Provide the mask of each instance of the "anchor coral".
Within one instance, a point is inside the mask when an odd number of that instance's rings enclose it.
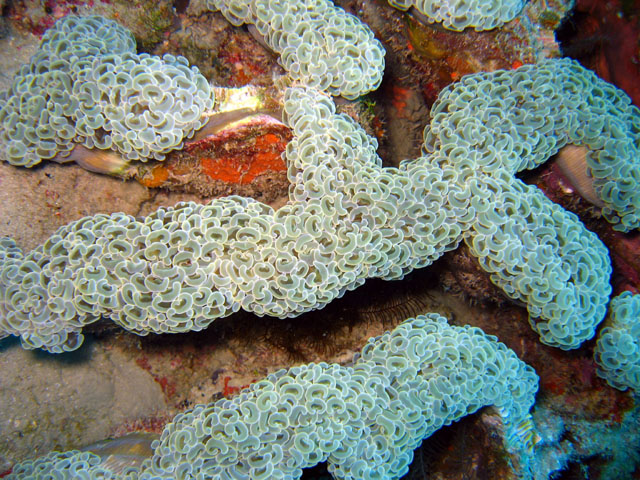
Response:
[[[446,185],[442,169],[413,168],[411,174],[382,169],[375,151],[376,143],[351,118],[336,114],[331,99],[313,90],[291,89],[286,94],[285,111],[295,136],[286,149],[291,186],[289,203],[276,211],[260,202],[235,196],[213,200],[209,205],[189,203],[159,210],[141,222],[123,214],[91,216],[62,227],[48,242],[21,259],[8,240],[0,245],[10,253],[0,265],[3,281],[0,287],[0,331],[21,336],[24,347],[43,348],[56,352],[75,349],[82,342],[81,327],[105,316],[137,334],[205,329],[210,322],[242,308],[260,315],[291,316],[322,306],[363,283],[366,277],[401,278],[405,272],[428,264],[458,243],[462,228],[453,210],[445,205],[446,198],[428,190],[428,181]],[[451,191],[461,191],[462,187],[451,184]]]
[[[49,241],[23,258],[14,252],[1,264],[0,330],[20,336],[25,347],[45,348],[55,352],[76,349],[82,341],[81,328],[103,315],[135,333],[196,331],[241,308],[262,315],[286,317],[320,307],[362,284],[366,278],[398,279],[411,270],[426,266],[464,239],[497,285],[512,297],[527,302],[531,322],[545,343],[571,349],[592,336],[606,312],[611,268],[606,248],[577,218],[513,176],[516,171],[538,165],[568,140],[583,140],[589,145],[624,152],[629,143],[621,132],[636,134],[637,108],[625,109],[624,96],[611,106],[609,122],[589,123],[589,104],[575,101],[573,95],[612,90],[571,61],[551,61],[513,71],[468,76],[457,86],[445,91],[432,109],[432,122],[425,132],[425,156],[402,164],[399,169],[381,167],[381,160],[375,153],[377,142],[350,118],[337,114],[330,98],[311,89],[288,89],[285,98],[285,116],[295,136],[286,149],[290,187],[290,202],[276,211],[261,203],[239,197],[216,199],[206,206],[189,203],[161,209],[142,222],[121,214],[82,219],[60,229]],[[602,176],[603,196],[624,220],[637,218],[632,208],[612,201],[605,195],[612,190],[608,178]],[[584,131],[600,131],[598,144]],[[1,246],[13,252],[13,245],[5,240]],[[612,166],[628,165],[621,160]],[[608,158],[595,152],[594,158]]]
[[[524,6],[524,0],[388,0],[392,6],[405,11],[413,7],[430,23],[438,23],[448,30],[460,31],[472,26],[476,31],[490,30],[500,26],[516,17]]]
[[[371,339],[349,367],[323,363],[303,365],[280,370],[253,384],[232,399],[222,399],[210,405],[199,405],[178,415],[165,428],[151,458],[143,462],[139,471],[131,467],[123,475],[116,475],[105,466],[97,455],[85,452],[52,453],[42,458],[17,465],[7,479],[22,479],[44,470],[63,480],[82,474],[84,478],[140,479],[211,478],[294,479],[302,477],[302,469],[327,460],[329,472],[337,479],[396,479],[407,473],[415,448],[436,430],[486,405],[493,405],[503,418],[508,448],[525,456],[530,453],[535,440],[529,413],[538,387],[538,378],[534,371],[505,346],[476,328],[451,326],[437,313],[406,320],[392,331]]]
[[[594,233],[586,231],[579,219],[551,202],[538,190],[523,183],[513,174],[538,166],[568,144],[584,145],[590,149],[587,158],[587,172],[593,179],[594,190],[604,205],[602,212],[617,230],[626,231],[640,227],[640,191],[636,188],[640,181],[640,112],[623,92],[608,84],[573,61],[565,59],[524,66],[514,71],[501,71],[467,76],[441,93],[432,109],[431,121],[424,133],[424,148],[434,163],[477,174],[484,193],[475,192],[472,207],[476,214],[465,241],[495,283],[511,297],[526,302],[532,323],[544,342],[562,348],[573,348],[594,335],[596,326],[604,317],[611,288],[608,281],[611,271],[608,251]]]
[[[628,291],[612,299],[610,307],[610,318],[600,333],[597,341],[594,356],[598,367],[597,374],[606,380],[609,385],[621,390],[632,389],[636,394],[640,394],[640,294],[634,295]]]
[[[374,38],[373,32],[356,17],[335,6],[327,0],[282,1],[264,0],[251,1],[243,0],[208,0],[207,4],[211,10],[219,10],[230,23],[237,26],[244,24],[252,25],[268,47],[280,55],[279,61],[294,81],[350,99],[354,99],[377,88],[382,80],[385,52],[380,42]]]
[[[167,152],[180,147],[184,141],[205,124],[204,113],[212,108],[214,101],[213,91],[196,67],[189,67],[186,58],[167,55],[161,58],[135,52],[135,41],[130,32],[113,21],[97,16],[79,17],[70,15],[57,22],[43,37],[38,51],[27,65],[23,66],[15,77],[10,89],[0,94],[0,158],[14,165],[32,167],[46,158],[64,162],[78,143],[88,148],[113,149],[129,160],[163,159]]]

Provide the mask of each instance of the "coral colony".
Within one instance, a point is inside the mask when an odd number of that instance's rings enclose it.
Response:
[[[495,405],[504,417],[508,435],[513,437],[515,448],[531,448],[529,412],[538,386],[538,376],[509,349],[477,328],[449,326],[444,318],[434,313],[405,321],[392,332],[369,341],[351,367],[323,363],[303,365],[276,372],[249,387],[232,399],[222,399],[214,404],[197,406],[178,415],[165,428],[153,455],[140,469],[127,472],[118,477],[101,466],[97,455],[80,452],[53,453],[34,461],[22,462],[8,478],[27,478],[41,471],[55,472],[55,478],[73,478],[74,472],[85,471],[93,478],[163,479],[210,478],[291,479],[300,477],[304,468],[326,461],[330,472],[338,479],[380,479],[399,478],[407,472],[415,448],[437,429],[485,405]]]
[[[448,30],[461,31],[468,27],[473,28],[478,31],[489,30],[498,27],[511,20],[521,11],[525,4],[525,0],[497,0],[493,1],[479,0],[450,0],[446,1],[434,0],[388,0],[391,5],[403,11],[413,7],[426,18],[427,23],[437,23]]]
[[[114,22],[97,16],[87,17],[66,16],[46,32],[38,50],[29,63],[19,70],[8,92],[3,92],[1,113],[0,156],[11,164],[30,167],[45,159],[63,161],[77,143],[89,148],[112,149],[131,160],[163,159],[166,153],[182,146],[182,142],[205,124],[204,113],[213,106],[215,99],[209,84],[196,67],[189,67],[185,58],[166,55],[162,58],[143,54],[136,54],[136,44],[131,32]]]
[[[352,99],[378,87],[384,67],[384,51],[367,26],[327,1],[286,2],[213,0],[208,3],[235,25],[252,23],[295,82],[284,97],[284,120],[294,133],[285,153],[290,185],[289,202],[277,211],[257,201],[235,196],[162,208],[142,220],[123,214],[89,216],[58,229],[45,243],[25,256],[11,239],[0,240],[0,335],[19,335],[24,347],[59,352],[74,350],[82,344],[82,327],[104,317],[139,335],[204,329],[214,320],[242,309],[261,315],[288,317],[322,307],[370,278],[397,279],[432,262],[464,241],[497,286],[527,305],[531,324],[544,343],[568,350],[593,337],[609,304],[611,267],[607,248],[578,219],[514,176],[518,172],[538,166],[568,143],[590,148],[586,163],[606,219],[622,232],[640,227],[640,154],[640,113],[624,93],[570,60],[551,60],[513,70],[469,75],[440,93],[424,133],[423,155],[396,168],[382,168],[375,140],[350,118],[336,113],[332,99],[320,90]],[[415,448],[437,429],[485,405],[495,405],[504,419],[508,449],[530,456],[536,434],[529,415],[538,385],[538,376],[509,349],[477,328],[449,326],[443,316],[429,314],[406,320],[393,331],[370,340],[350,366],[309,364],[275,372],[234,397],[183,412],[167,425],[150,458],[141,467],[116,473],[101,465],[99,456],[86,452],[55,453],[17,465],[7,478],[37,478],[41,472],[54,472],[56,478],[163,478],[300,478],[302,469],[324,461],[337,479],[393,479],[406,473]],[[213,90],[199,72],[181,57],[137,55],[131,34],[110,19],[68,16],[47,32],[33,60],[18,72],[11,88],[0,97],[0,158],[14,165],[32,166],[47,158],[62,162],[78,143],[88,148],[111,149],[132,160],[161,159],[205,124],[204,115],[215,105]],[[640,298],[627,293],[612,301],[611,322],[603,331],[595,349],[600,375],[616,388],[640,389]],[[449,2],[449,10],[424,6],[423,13],[450,29],[491,29],[515,16],[523,4],[504,1],[491,12],[471,2]],[[412,2],[391,2],[399,8],[410,8]]]

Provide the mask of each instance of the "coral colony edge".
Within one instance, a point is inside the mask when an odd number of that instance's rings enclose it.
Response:
[[[599,374],[614,388],[640,390],[640,296],[627,292],[611,300],[609,252],[597,235],[587,230],[579,219],[515,176],[540,165],[568,144],[588,147],[584,166],[605,218],[620,232],[636,231],[640,225],[640,112],[623,92],[569,59],[552,59],[510,70],[468,75],[439,93],[424,131],[422,155],[395,168],[383,167],[375,139],[350,117],[337,113],[331,94],[353,99],[379,87],[384,69],[384,50],[367,26],[327,1],[303,2],[209,1],[209,9],[218,10],[234,25],[251,24],[278,55],[293,84],[284,94],[282,119],[294,134],[284,153],[290,185],[288,203],[276,210],[258,201],[237,196],[215,199],[205,205],[189,202],[162,208],[142,220],[123,214],[89,216],[63,226],[42,245],[25,254],[10,238],[0,239],[0,336],[17,335],[25,348],[60,353],[75,350],[83,343],[82,328],[104,317],[137,334],[197,331],[238,310],[284,318],[320,308],[372,278],[395,280],[430,264],[464,242],[497,287],[527,307],[530,324],[545,344],[569,351],[592,339],[611,310],[595,346]],[[538,436],[530,414],[538,387],[538,375],[497,339],[476,328],[450,326],[444,317],[432,313],[405,320],[395,329],[369,341],[349,366],[316,362],[277,371],[231,398],[195,407],[177,415],[154,444],[153,456],[135,468],[113,472],[92,452],[57,452],[18,464],[7,478],[260,478],[299,479],[304,468],[326,461],[334,479],[394,479],[404,475],[419,443],[441,427],[490,404],[503,419],[506,448],[520,457],[519,474],[528,478]],[[0,158],[12,165],[30,167],[47,160],[66,162],[78,146],[115,151],[127,161],[161,161],[204,126],[216,103],[213,87],[183,57],[137,54],[132,34],[115,22],[99,17],[66,16],[45,33],[37,53],[17,74],[10,89],[0,95]],[[472,10],[460,25],[462,2],[452,2],[429,19],[453,30],[494,28],[513,18],[522,7],[522,2],[500,2],[493,16]],[[411,2],[389,2],[398,8],[409,9]]]

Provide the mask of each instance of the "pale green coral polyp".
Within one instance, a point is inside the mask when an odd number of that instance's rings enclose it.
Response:
[[[444,317],[434,313],[406,320],[392,331],[370,340],[349,367],[326,363],[308,364],[280,370],[253,384],[232,399],[223,399],[208,405],[200,405],[179,414],[164,429],[161,437],[154,446],[154,456],[143,463],[139,470],[131,470],[119,478],[101,465],[97,455],[77,452],[55,453],[17,465],[7,478],[13,480],[28,478],[36,471],[56,472],[54,477],[67,480],[82,471],[83,478],[116,478],[138,480],[189,478],[264,479],[300,479],[303,469],[326,460],[329,472],[337,479],[390,480],[399,478],[407,472],[415,448],[435,431],[486,405],[493,405],[502,416],[505,428],[505,442],[508,450],[526,453],[533,447],[530,411],[538,386],[538,378],[533,369],[518,359],[514,352],[477,328],[449,326]]]
[[[421,228],[423,209],[412,208],[422,201],[411,192],[423,188],[398,171],[394,176],[379,168],[380,160],[375,154],[376,144],[350,118],[335,114],[335,108],[327,96],[297,88],[286,93],[285,110],[296,137],[287,148],[290,181],[300,186],[298,199],[276,211],[250,199],[235,197],[215,200],[209,205],[184,204],[174,208],[161,209],[141,222],[122,214],[85,218],[60,229],[42,248],[30,253],[23,266],[34,270],[28,274],[50,286],[45,297],[55,296],[60,282],[74,286],[73,298],[65,307],[77,311],[73,326],[59,318],[50,326],[36,321],[18,295],[2,304],[3,317],[18,317],[25,322],[19,330],[6,325],[8,332],[21,335],[25,345],[59,351],[76,347],[81,339],[78,329],[103,315],[137,333],[182,331],[204,328],[214,319],[242,308],[261,314],[289,316],[324,305],[371,276],[398,278],[418,264],[426,265],[454,244],[460,231],[453,216],[441,215],[438,239],[427,229]],[[330,192],[318,187],[321,195],[309,194],[306,184],[324,185],[331,178],[358,179],[357,190],[345,182],[342,191],[329,184]],[[426,195],[433,209],[444,211],[443,197]],[[323,135],[308,135],[310,127],[331,122]],[[29,300],[40,312],[49,309],[50,299]],[[370,200],[372,195],[394,206],[379,210]],[[108,283],[119,295],[100,294],[96,289]],[[8,295],[27,284],[18,280],[3,291]],[[395,212],[404,211],[416,213],[403,219],[399,229]],[[336,150],[332,145],[341,145],[348,135],[351,148]],[[442,179],[443,172],[431,172],[432,179]],[[411,250],[422,252],[419,259],[410,254]],[[301,242],[300,231],[307,231]]]
[[[286,150],[291,201],[277,211],[256,201],[237,197],[213,200],[208,206],[191,203],[160,209],[141,222],[123,214],[85,218],[60,229],[50,240],[21,260],[14,254],[2,263],[0,326],[3,332],[20,336],[25,346],[60,351],[78,348],[81,328],[103,315],[135,333],[202,330],[214,320],[240,309],[283,318],[321,307],[371,278],[398,279],[415,268],[425,267],[464,240],[493,279],[510,297],[526,302],[532,324],[545,343],[571,349],[592,336],[606,312],[611,268],[606,248],[576,217],[551,202],[541,192],[514,177],[515,172],[538,165],[581,131],[581,124],[564,118],[590,118],[590,104],[582,101],[612,89],[571,61],[555,60],[513,71],[467,76],[460,83],[444,91],[432,109],[432,120],[425,132],[425,156],[401,164],[400,168],[382,168],[375,140],[350,118],[335,113],[335,106],[327,96],[311,89],[293,88],[285,93],[284,113],[294,135]],[[626,127],[625,135],[633,137],[637,132],[627,125],[639,116],[621,94],[610,100],[612,120]],[[628,225],[637,213],[631,204],[619,213],[620,225]],[[539,86],[546,85],[546,93],[535,101],[519,102]],[[626,149],[629,142],[616,137],[620,129],[602,131]],[[542,137],[528,123],[528,117],[548,134]],[[638,170],[632,158],[608,166],[628,164],[632,171]],[[594,164],[593,170],[605,171],[608,164]],[[15,252],[13,244],[3,242],[0,247]],[[611,180],[594,174],[606,186]],[[496,120],[481,122],[488,115]]]
[[[255,1],[239,0],[207,0],[208,8],[220,11],[232,25],[252,24],[269,47],[280,55],[279,61],[292,79],[308,86],[350,99],[354,99],[376,89],[382,80],[385,52],[380,42],[374,38],[373,32],[356,17],[335,6],[329,0],[259,0]]]
[[[609,385],[620,390],[632,389],[636,395],[640,394],[640,294],[633,294],[628,291],[612,299],[610,306],[610,315],[599,335],[594,352],[598,375],[607,381]]]
[[[135,53],[135,42],[130,32],[116,23],[98,16],[78,17],[72,15],[63,18],[44,34],[38,51],[27,65],[23,66],[14,79],[11,88],[0,95],[0,158],[14,165],[30,167],[45,159],[64,161],[77,143],[89,148],[110,149],[118,152],[129,160],[163,159],[168,152],[177,148],[206,122],[204,113],[213,107],[214,92],[196,67],[189,67],[185,58],[168,55],[159,57]]]
[[[425,16],[428,22],[441,24],[444,28],[455,31],[461,31],[467,28],[473,28],[478,31],[489,30],[499,27],[515,18],[524,6],[525,0],[388,0],[392,6],[405,11],[412,7]]]

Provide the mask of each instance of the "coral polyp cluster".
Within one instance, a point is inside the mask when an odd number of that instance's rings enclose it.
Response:
[[[494,283],[510,297],[526,304],[530,322],[544,343],[564,349],[575,348],[594,336],[609,304],[611,263],[606,247],[580,220],[515,175],[544,163],[562,147],[571,143],[589,148],[584,167],[604,216],[621,232],[640,227],[639,162],[640,112],[623,93],[570,60],[550,60],[508,71],[468,75],[438,95],[425,131],[422,155],[395,168],[383,168],[376,140],[351,118],[338,112],[329,92],[352,99],[380,85],[385,52],[368,28],[324,0],[298,2],[210,0],[207,8],[218,9],[234,24],[252,23],[297,83],[284,94],[283,121],[293,134],[283,155],[290,184],[288,202],[277,210],[264,203],[234,195],[201,204],[190,202],[160,208],[143,219],[120,213],[89,216],[61,227],[42,245],[25,255],[11,239],[0,239],[0,336],[19,336],[23,346],[58,353],[80,348],[83,327],[104,318],[140,335],[201,330],[238,310],[284,318],[321,308],[372,278],[395,280],[428,265],[464,242]],[[537,439],[530,414],[538,384],[535,372],[495,338],[471,327],[452,327],[436,313],[407,320],[394,330],[371,340],[349,366],[314,363],[278,371],[242,391],[237,397],[191,408],[175,417],[154,445],[153,456],[139,468],[113,473],[95,454],[74,452],[56,453],[18,465],[8,478],[26,478],[45,472],[62,479],[78,477],[139,480],[157,478],[300,478],[303,469],[326,460],[335,478],[392,479],[406,474],[414,448],[434,431],[485,405],[494,405],[502,417],[507,446],[527,459]],[[161,159],[204,125],[214,102],[213,88],[182,58],[134,53],[129,33],[114,23],[93,17],[68,17],[48,33],[33,61],[19,72],[11,89],[0,97],[0,156],[14,164],[31,166],[43,159],[65,159],[76,146],[114,150],[131,160]],[[637,385],[637,325],[619,321],[638,312],[637,298],[626,294],[612,302],[613,318],[595,347],[601,375],[618,388]],[[465,11],[452,19],[483,28],[483,15]],[[169,173],[153,167],[147,181],[166,182]],[[507,21],[490,10],[489,27]],[[508,18],[522,3],[505,2]],[[215,166],[203,160],[202,170],[213,175]],[[468,4],[450,2],[454,9]]]
[[[539,190],[513,177],[517,171],[536,166],[569,141],[581,141],[594,149],[592,164],[597,190],[621,227],[635,225],[637,191],[626,197],[610,195],[621,188],[620,172],[639,171],[632,154],[639,112],[625,97],[571,61],[557,60],[512,71],[467,76],[453,88],[445,90],[432,109],[432,122],[425,131],[425,156],[404,163],[398,168],[383,168],[376,152],[377,142],[349,117],[335,113],[335,106],[327,96],[312,89],[292,88],[285,94],[284,113],[295,138],[286,147],[290,193],[289,202],[277,211],[259,202],[239,197],[216,199],[206,206],[190,203],[160,210],[142,222],[121,214],[82,219],[60,229],[48,242],[23,258],[8,241],[1,244],[7,252],[2,268],[1,331],[20,336],[25,346],[60,351],[78,348],[81,328],[104,315],[133,332],[178,332],[203,329],[214,320],[241,309],[264,315],[287,317],[321,307],[371,278],[398,279],[411,270],[428,265],[464,240],[495,283],[511,297],[526,302],[532,324],[546,344],[573,349],[592,336],[605,314],[610,292],[610,261],[606,246],[573,215],[547,199]],[[606,90],[619,95],[608,103],[601,101]],[[608,122],[601,121],[595,109],[606,109]],[[614,162],[609,151],[625,153]]]
[[[612,299],[610,307],[610,317],[599,335],[594,354],[595,359],[598,366],[598,375],[606,380],[608,384],[621,390],[632,389],[636,394],[640,394],[640,294],[633,294],[628,291]]]
[[[514,352],[477,328],[451,326],[437,313],[406,320],[395,329],[369,341],[350,367],[324,363],[302,365],[280,370],[253,384],[232,399],[222,399],[212,404],[197,406],[176,416],[164,429],[151,458],[143,462],[140,469],[131,468],[120,474],[112,472],[97,455],[86,452],[52,453],[36,460],[18,464],[7,478],[18,480],[45,470],[61,480],[83,477],[140,480],[188,478],[271,479],[300,479],[303,469],[325,461],[335,479],[396,479],[407,473],[415,448],[436,430],[487,405],[493,405],[503,418],[508,448],[526,457],[531,451],[535,440],[529,413],[538,387],[538,378],[532,368],[517,358]]]
[[[207,81],[195,66],[189,67],[186,58],[166,55],[162,58],[136,52],[135,41],[129,31],[115,22],[98,16],[81,17],[66,16],[45,33],[38,51],[27,65],[23,66],[14,78],[11,88],[0,95],[0,158],[14,165],[31,167],[46,159],[64,162],[77,144],[90,148],[111,149],[129,160],[163,159],[166,153],[179,147],[207,122],[203,114],[214,106],[214,94]]]
[[[327,0],[287,0],[283,1],[265,0],[250,1],[244,0],[208,0],[207,5],[213,10],[219,10],[232,25],[248,24],[253,26],[263,42],[280,56],[279,62],[296,82],[350,99],[354,99],[377,88],[382,80],[385,62],[385,51],[370,29],[358,19]]]
[[[241,309],[264,315],[287,317],[320,307],[363,283],[367,277],[398,278],[414,268],[427,265],[458,243],[462,228],[440,195],[428,191],[424,182],[444,182],[442,169],[413,168],[409,174],[381,168],[375,141],[347,116],[337,114],[329,97],[313,90],[293,89],[287,92],[284,109],[295,137],[287,146],[286,154],[289,167],[290,202],[276,211],[261,202],[235,196],[215,199],[208,205],[189,203],[159,210],[142,221],[120,214],[84,218],[62,228],[42,246],[21,259],[10,242],[2,242],[6,260],[0,266],[7,282],[0,285],[3,301],[0,305],[1,331],[21,336],[24,345],[56,352],[75,349],[81,344],[80,328],[104,316],[137,333],[181,332],[205,328],[214,320]],[[452,184],[450,190],[463,188]]]
[[[524,0],[389,0],[389,4],[401,10],[415,9],[425,19],[425,23],[438,23],[448,30],[461,31],[467,28],[473,28],[478,31],[494,29],[514,19],[522,9],[525,4]]]

